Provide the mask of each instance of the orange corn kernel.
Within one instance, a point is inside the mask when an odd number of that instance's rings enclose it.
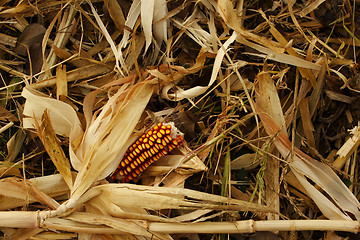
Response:
[[[122,182],[127,182],[134,179],[140,175],[149,165],[156,161],[161,157],[167,155],[172,149],[176,148],[182,144],[183,140],[183,134],[179,132],[173,124],[174,123],[159,123],[152,128],[144,134],[128,148],[123,157],[123,158],[118,167],[114,172],[111,177],[112,181],[113,180],[121,179]]]

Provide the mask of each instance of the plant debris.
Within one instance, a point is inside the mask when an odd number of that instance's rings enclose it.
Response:
[[[5,239],[27,239],[31,238],[62,239],[108,238],[147,239],[334,239],[356,238],[360,227],[358,148],[360,143],[359,66],[359,8],[355,1],[233,1],[225,0],[177,1],[173,0],[25,1],[0,1],[0,74],[1,78],[0,131],[1,136],[0,185],[0,236]],[[152,136],[154,126],[164,126],[164,134],[157,138],[169,150],[154,159],[140,136]],[[139,168],[126,162],[125,155],[133,160],[138,149],[147,166]],[[111,177],[119,166],[128,183]],[[131,176],[124,173],[127,168],[135,169]],[[251,236],[239,235],[257,233]]]

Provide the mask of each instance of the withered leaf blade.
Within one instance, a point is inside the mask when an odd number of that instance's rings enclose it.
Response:
[[[125,24],[125,19],[124,14],[122,10],[121,5],[115,0],[105,0],[104,2],[106,6],[109,13],[109,14],[118,30],[123,31]]]
[[[66,157],[64,152],[60,144],[60,140],[56,136],[55,132],[53,128],[47,111],[44,111],[41,121],[41,125],[39,125],[35,117],[35,123],[37,130],[37,132],[49,156],[71,190],[73,184],[72,179],[70,163]]]
[[[41,42],[46,30],[41,24],[35,23],[27,26],[24,30],[20,35],[17,41],[17,44],[14,50],[14,51],[20,55],[25,56],[27,55],[27,48],[30,48],[30,46],[35,45]]]
[[[0,105],[0,120],[5,121],[18,121],[17,117],[14,115],[4,107],[5,106]]]
[[[6,158],[6,161],[12,162],[20,152],[21,148],[26,137],[26,136],[25,132],[21,129],[19,129],[11,138],[7,143],[7,146],[8,154]],[[18,172],[18,169],[15,170]],[[1,169],[0,167],[0,171],[1,173]]]
[[[26,67],[26,71],[30,72],[30,66],[31,68],[31,74],[35,74],[41,71],[42,66],[43,62],[42,53],[42,40],[46,31],[45,27],[38,23],[34,23],[27,26],[24,30],[20,35],[18,39],[17,44],[14,51],[20,55],[24,56],[28,56]]]
[[[178,126],[180,130],[180,131],[184,133],[185,135],[185,139],[190,140],[196,137],[195,129],[196,119],[194,115],[189,111],[184,111],[175,115],[174,117],[175,118],[171,120],[174,121],[177,127]]]
[[[66,71],[66,65],[59,65],[56,70],[56,82],[57,92],[56,90],[57,99],[60,99],[61,96],[65,97],[68,95],[68,91]]]

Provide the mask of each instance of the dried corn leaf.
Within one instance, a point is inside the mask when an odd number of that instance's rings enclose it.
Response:
[[[68,94],[67,84],[66,71],[66,65],[59,65],[56,70],[56,95],[57,99],[60,99],[61,96],[67,96]]]
[[[324,215],[328,218],[334,220],[351,220],[350,216],[346,214],[343,210],[348,210],[348,206],[344,208],[344,205],[340,205],[340,209],[330,200],[314,186],[307,180],[305,176],[309,177],[309,171],[313,174],[318,174],[320,171],[326,174],[324,170],[331,171],[333,170],[331,168],[323,169],[325,168],[318,169],[314,171],[312,165],[308,166],[303,162],[299,161],[295,161],[290,165],[294,174],[305,189],[311,198],[316,204]],[[340,189],[336,190],[336,188],[333,188],[339,193],[337,194],[342,194]],[[335,182],[329,178],[330,182],[326,184],[331,184]],[[353,209],[352,213],[356,213],[357,209]],[[313,180],[313,175],[309,178]],[[360,216],[356,216],[357,218]],[[350,205],[354,206],[353,204]],[[301,169],[301,171],[298,170]],[[330,177],[325,177],[328,178]],[[333,200],[333,196],[332,197]]]
[[[304,60],[298,57],[281,53],[281,49],[278,49],[275,44],[271,41],[263,37],[258,36],[243,29],[239,27],[240,20],[233,8],[232,2],[224,0],[220,0],[218,3],[218,11],[221,16],[226,23],[235,31],[237,36],[236,40],[241,43],[258,51],[264,54],[252,54],[260,57],[295,66],[307,69],[320,70],[320,65]],[[260,43],[261,45],[248,41],[249,40],[254,41]]]
[[[42,52],[42,40],[44,36],[46,29],[42,25],[37,23],[33,23],[25,27],[24,31],[22,33],[18,38],[17,45],[14,51],[20,55],[27,56],[27,69],[28,72],[34,74],[40,72],[43,63]]]
[[[155,0],[154,5],[153,29],[153,33],[155,38],[156,39],[159,46],[160,46],[162,42],[168,43],[167,42],[167,38],[168,24],[169,20],[166,17],[168,11],[167,6],[167,1],[165,0]]]
[[[179,28],[184,31],[185,31],[186,34],[206,51],[212,53],[216,53],[218,47],[217,40],[218,40],[216,32],[212,32],[210,33],[206,30],[202,28],[200,24],[198,23],[198,19],[205,18],[205,16],[196,8],[192,14],[186,19],[185,20],[173,19],[173,23]],[[213,18],[213,13],[209,13]],[[211,25],[209,27],[211,30]]]
[[[315,0],[306,7],[300,11],[300,14],[299,12],[300,17],[304,17],[305,16],[316,9],[319,5],[323,3],[326,0]]]
[[[311,148],[316,149],[315,146],[315,140],[314,135],[313,133],[314,129],[313,125],[311,121],[311,117],[309,109],[308,98],[304,99],[300,102],[299,107],[301,115],[301,119],[304,132],[308,142],[308,144]]]
[[[320,70],[321,66],[315,63],[310,62],[295,56],[289,55],[283,53],[279,53],[274,51],[269,48],[248,41],[241,37],[238,37],[237,40],[238,42],[243,44],[256,50],[264,54],[250,54],[252,55],[260,57],[279,62],[307,69],[318,70]]]
[[[26,137],[26,135],[24,131],[20,129],[15,133],[7,143],[7,146],[8,154],[5,161],[7,161],[12,162],[20,152],[21,148]],[[0,168],[0,174],[4,173],[3,172],[1,169],[3,166]],[[17,169],[16,171],[18,171]]]
[[[157,187],[128,184],[107,184],[105,185],[97,186],[89,190],[89,192],[84,195],[84,199],[87,194],[92,194],[91,191],[101,191],[101,194],[92,199],[89,203],[97,198],[104,199],[104,201],[124,207],[149,209],[153,210],[168,209],[209,209],[226,210],[245,211],[268,212],[272,212],[271,208],[247,202],[224,197],[192,190],[179,188]],[[138,199],[142,199],[142,201],[138,201]]]
[[[121,7],[117,1],[118,0],[105,0],[104,3],[106,4],[109,14],[118,30],[123,31],[125,24],[125,18],[122,10]]]
[[[196,97],[204,93],[215,81],[218,75],[224,57],[231,43],[232,44],[235,40],[236,36],[235,32],[223,45],[218,51],[215,60],[214,65],[211,76],[208,86],[202,87],[204,86],[197,86],[190,89],[184,90],[178,87],[177,91],[172,94],[168,94],[165,96],[169,99],[176,99],[177,101],[186,98],[188,99]]]
[[[124,60],[121,54],[121,53],[118,52],[114,42],[111,37],[105,26],[97,12],[90,1],[88,1],[89,4],[96,20],[102,32],[109,44],[114,55],[116,59],[116,65],[119,71],[122,75],[124,75],[120,66],[126,71],[128,71],[124,63]]]
[[[327,217],[331,219],[350,219],[346,213],[341,212],[341,210],[351,212],[358,219],[360,216],[360,212],[359,210],[360,204],[355,197],[328,165],[318,162],[296,148],[295,147],[292,155],[291,155],[292,147],[284,128],[284,120],[279,99],[276,92],[271,90],[273,87],[267,85],[267,87],[261,89],[264,91],[258,93],[259,97],[256,107],[258,113],[262,121],[267,134],[275,138],[274,143],[277,148],[284,158],[291,156],[291,161],[289,164],[303,186],[318,206]],[[337,205],[334,204],[306,180],[305,176],[310,179],[322,188]],[[267,78],[259,79],[259,86],[265,79],[271,79],[269,75]],[[276,97],[269,97],[269,94],[271,94]],[[277,110],[272,109],[277,107]],[[340,209],[337,208],[338,205]]]
[[[113,203],[108,201],[104,198],[93,198],[86,206],[86,211],[90,213],[89,208],[97,209],[99,213],[100,210],[102,214],[106,216],[111,216],[124,219],[130,219],[143,220],[161,222],[171,222],[174,220],[167,218],[162,218],[164,217],[149,214],[146,210],[139,208],[133,208],[117,206],[117,205]]]
[[[97,225],[76,222],[71,220],[59,218],[49,218],[45,219],[42,223],[42,227],[45,228],[49,229],[60,230],[70,232],[86,233],[91,234],[119,234],[119,231],[102,225],[97,226]]]
[[[95,62],[94,64],[86,65],[86,66],[69,71],[66,74],[66,78],[67,82],[79,81],[80,80],[98,76],[98,75],[102,75],[108,73],[111,69],[112,68],[107,65],[99,62],[93,61]],[[32,90],[33,89],[40,89],[42,88],[54,86],[56,83],[56,77],[51,77],[41,81],[39,81],[31,85]]]
[[[249,154],[244,154],[238,157],[231,161],[231,169],[234,170],[238,170],[242,169],[247,170],[251,170],[255,168],[260,164],[260,160],[257,153],[253,153]]]
[[[141,22],[143,29],[143,30],[145,37],[146,43],[145,48],[145,52],[146,52],[151,43],[152,39],[152,26],[154,14],[154,9],[155,1],[158,1],[156,0],[148,0],[144,1],[141,1]]]
[[[130,7],[128,15],[127,14],[125,25],[131,29],[133,29],[138,18],[140,14],[141,8],[141,1],[139,0],[134,0]],[[121,53],[122,49],[126,47],[130,41],[129,42],[130,31],[128,31],[125,27],[123,37],[118,47],[118,50],[121,55]]]
[[[24,112],[23,127],[29,129],[34,128],[35,124],[34,118],[36,118],[39,122],[44,112],[44,111],[48,111],[49,117],[54,129],[56,134],[65,136],[69,137],[70,144],[69,145],[70,159],[73,166],[76,170],[80,168],[81,161],[76,155],[74,151],[76,150],[83,136],[83,132],[80,121],[74,109],[69,105],[65,103],[48,97],[44,97],[41,93],[28,87],[23,89],[22,95],[26,100],[24,108]]]
[[[269,73],[265,72],[262,72],[257,75],[258,85],[257,103],[261,105],[262,109],[266,111],[281,128],[282,130],[286,132],[286,128],[284,115],[282,109],[279,96],[278,95],[277,90]]]
[[[292,156],[290,164],[294,172],[296,171],[299,181],[303,183],[303,186],[317,205],[324,215],[330,219],[350,219],[349,215],[345,212],[349,212],[352,214],[358,219],[360,218],[360,204],[356,198],[330,167],[322,163],[318,162],[296,148],[294,148],[293,156],[291,153],[292,148],[291,143],[286,134],[280,129],[279,125],[272,120],[267,113],[266,113],[257,105],[257,111],[264,125],[266,132],[271,136],[275,136],[274,143],[281,154],[284,157]],[[319,191],[315,189],[313,185],[305,183],[305,176],[310,179],[327,193],[327,195],[331,200],[327,198]],[[336,203],[335,205],[332,201]]]
[[[258,85],[257,93],[256,98],[258,104],[262,106],[265,111],[278,123],[283,131],[286,132],[285,120],[277,90],[269,73],[265,72],[262,72],[257,75]],[[272,207],[276,210],[280,211],[280,206],[278,194],[280,190],[279,177],[279,162],[277,159],[273,159],[269,158],[270,161],[267,161],[264,178],[265,179],[266,187],[265,191],[266,195],[266,201],[268,206]],[[268,220],[272,220],[279,219],[278,216],[272,214],[268,214]]]
[[[18,118],[14,115],[8,110],[4,107],[5,106],[0,105],[0,120],[3,121],[18,121]]]
[[[150,236],[154,235],[145,228],[147,227],[145,222],[129,220],[122,219],[105,216],[96,214],[86,213],[74,213],[70,215],[65,218],[76,222],[77,222],[95,225],[105,225],[118,230],[124,233],[124,234],[128,234],[139,235],[147,237],[152,237]]]
[[[62,149],[60,144],[60,140],[56,136],[56,134],[52,126],[52,124],[46,111],[45,110],[41,120],[41,124],[40,127],[35,117],[35,122],[38,135],[42,142],[46,150],[52,161],[64,179],[70,189],[72,188],[73,182],[72,183],[71,167],[69,161],[66,157]]]
[[[286,50],[290,55],[300,58],[300,57],[291,46],[288,46],[288,42],[289,43],[285,37],[276,29],[274,25],[270,23],[270,22],[266,17],[265,13],[261,11],[260,12],[261,14],[265,20],[266,20],[270,27],[269,31],[271,32],[271,33],[276,39]],[[313,74],[310,69],[303,68],[299,67],[298,69],[302,76],[309,80],[314,87],[316,83],[316,80]]]
[[[58,26],[61,31],[57,31],[53,44],[54,45],[61,49],[64,48],[72,34],[76,26],[76,22],[75,15],[77,12],[74,5],[67,2],[61,10],[64,10],[59,26]],[[52,67],[55,65],[57,58],[54,52],[54,49],[50,49],[50,51],[44,63],[44,68],[47,76],[51,76],[50,69]],[[42,52],[45,53],[46,42],[48,41],[52,29],[58,18],[60,18],[61,11],[59,11],[55,17],[46,31],[42,44]],[[69,8],[64,8],[68,5],[69,3]]]

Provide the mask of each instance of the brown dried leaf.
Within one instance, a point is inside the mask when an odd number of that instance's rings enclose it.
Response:
[[[88,66],[90,63],[91,62],[87,59],[83,59],[79,57],[73,57],[74,55],[66,50],[58,48],[59,47],[53,46],[54,53],[56,56],[62,60],[68,59],[68,63],[70,63],[77,67],[78,68],[80,68]]]
[[[311,117],[309,109],[308,99],[306,98],[302,100],[299,105],[301,117],[304,133],[307,139],[310,148],[315,149],[315,140],[313,132],[314,132],[314,127],[311,120]]]
[[[20,35],[17,41],[17,45],[14,50],[18,54],[23,56],[27,56],[28,52],[28,51],[32,46],[37,45],[42,42],[42,40],[44,36],[46,30],[45,27],[40,24],[36,23],[27,26],[24,30]]]
[[[67,86],[66,68],[66,65],[59,65],[56,70],[56,91],[57,99],[60,99],[61,95],[62,96],[66,97],[68,95]]]
[[[25,132],[21,129],[19,129],[11,138],[7,143],[7,146],[8,154],[6,158],[6,161],[12,162],[16,157],[19,153],[24,141],[25,140],[26,136]],[[16,170],[18,171],[17,168]],[[1,173],[1,169],[0,171]]]
[[[24,30],[20,35],[17,42],[17,46],[15,47],[14,51],[20,55],[24,56],[28,56],[27,60],[29,64],[25,64],[29,69],[26,70],[33,74],[40,72],[42,67],[43,62],[42,53],[42,40],[44,36],[46,30],[41,24],[35,23],[27,26]]]
[[[118,30],[123,31],[124,29],[125,23],[125,19],[124,14],[121,7],[117,1],[118,0],[104,0],[104,2],[106,6],[110,16],[114,22],[114,23]]]
[[[37,132],[49,156],[71,190],[73,184],[72,179],[70,162],[66,157],[62,149],[60,144],[60,140],[57,138],[50,119],[47,112],[45,110],[41,120],[42,121],[40,127],[35,117],[35,123],[37,130]]]
[[[1,104],[0,106],[0,120],[3,121],[18,121],[17,117],[14,115],[4,107]]]
[[[254,153],[250,153],[248,154],[244,154],[238,157],[231,161],[231,169],[234,170],[244,169],[245,170],[251,170],[255,168],[260,164],[260,160],[258,154]]]

